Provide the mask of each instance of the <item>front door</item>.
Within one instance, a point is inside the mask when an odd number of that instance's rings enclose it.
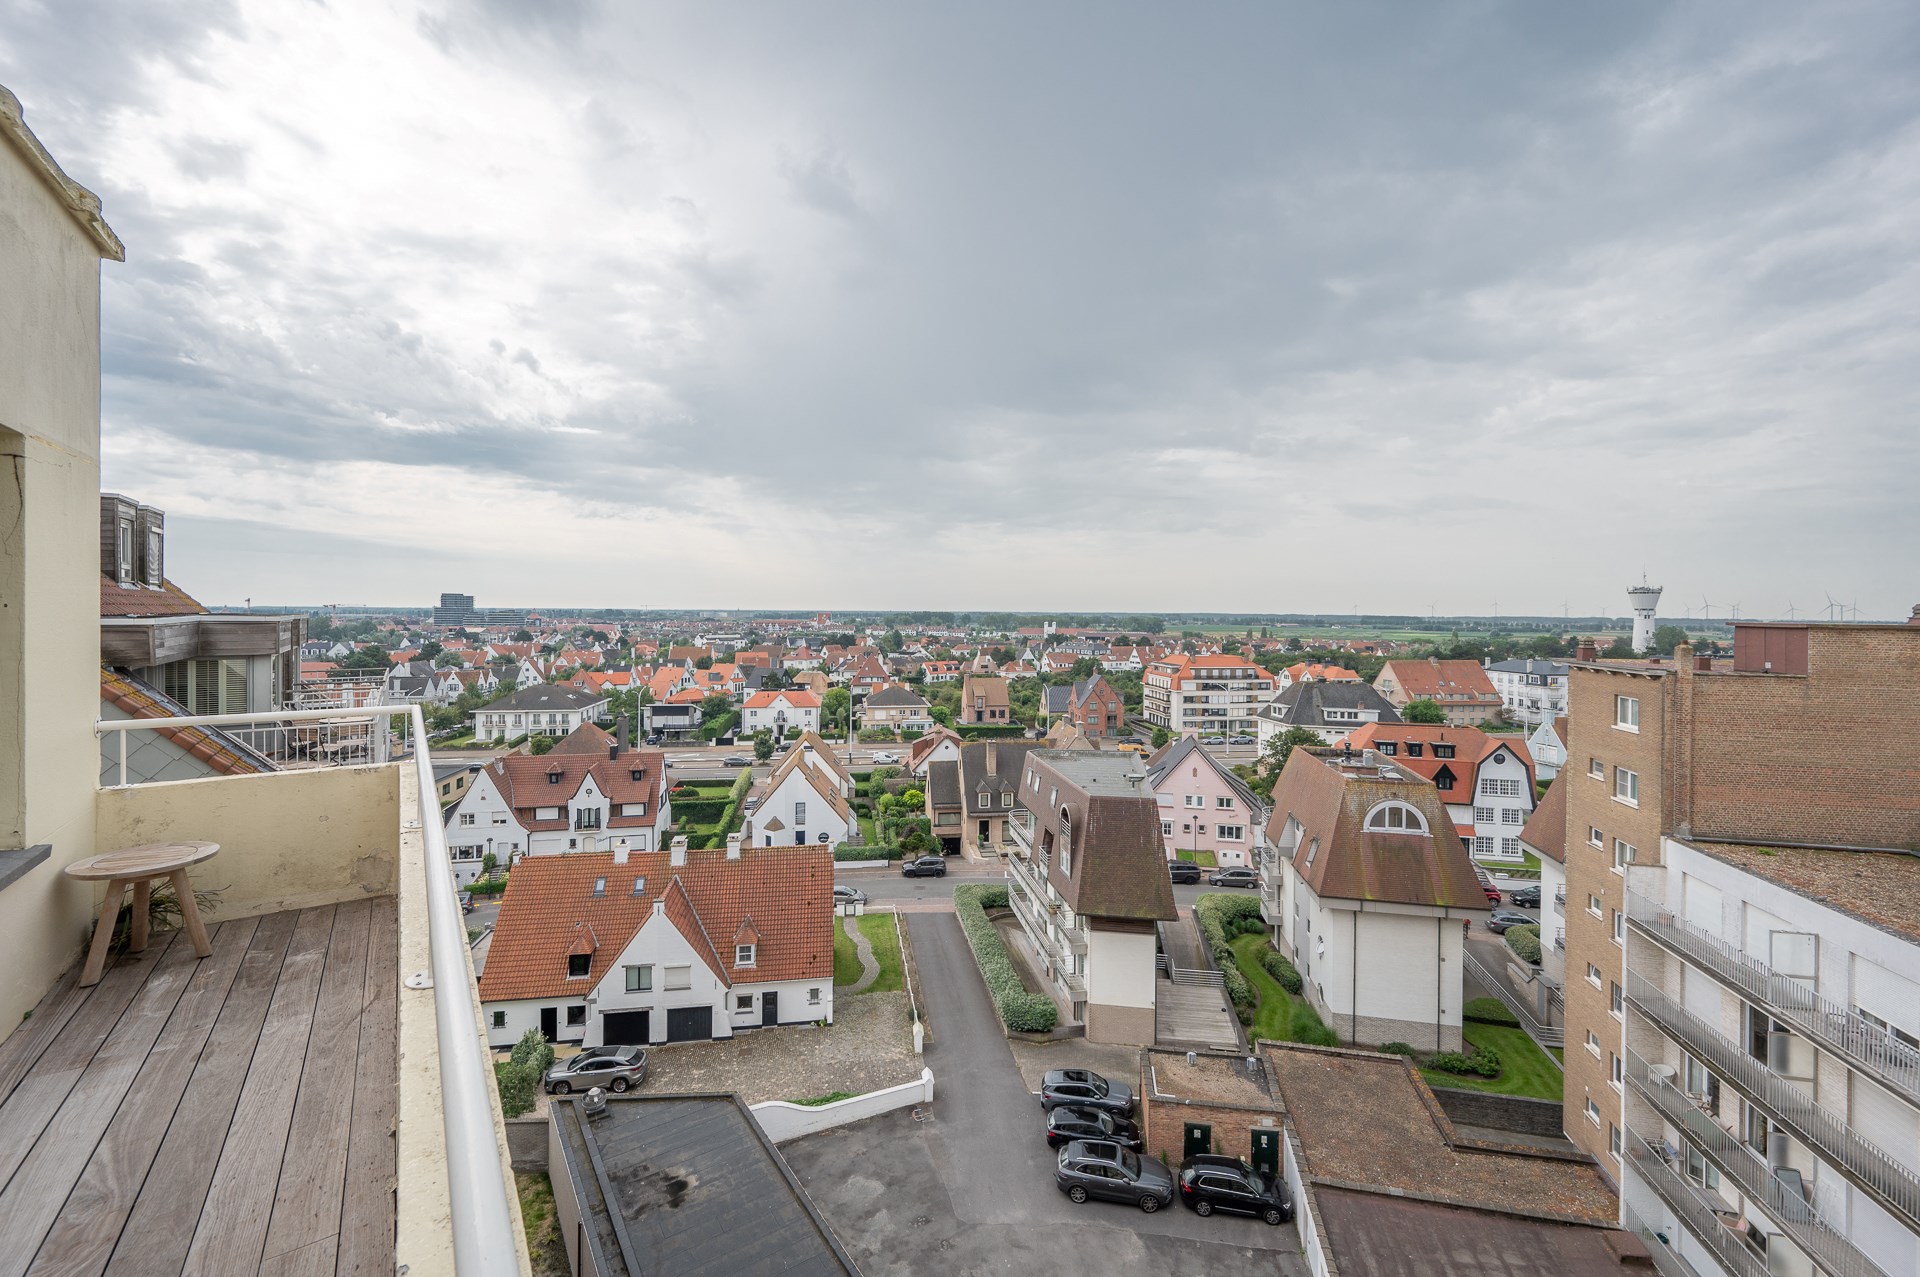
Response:
[[[764,991],[761,996],[762,1026],[773,1026],[778,1024],[778,995],[776,991]]]
[[[540,1016],[540,1031],[547,1041],[552,1042],[557,1040],[558,1018],[558,1009],[554,1007],[546,1007],[541,1009]]]
[[[1212,1135],[1210,1123],[1186,1122],[1184,1126],[1183,1153],[1183,1161],[1188,1160],[1195,1156],[1212,1152]]]
[[[1276,1180],[1280,1177],[1281,1163],[1279,1148],[1279,1133],[1277,1128],[1256,1128],[1252,1131],[1251,1160],[1253,1167],[1269,1180]]]

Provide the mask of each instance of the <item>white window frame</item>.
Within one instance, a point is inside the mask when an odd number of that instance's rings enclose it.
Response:
[[[1589,826],[1587,840],[1590,845],[1597,848],[1605,848],[1605,836],[1598,827]]]
[[[1640,729],[1640,704],[1638,698],[1624,695],[1615,695],[1615,714],[1614,727],[1620,730],[1638,733]]]
[[[670,964],[665,966],[665,975],[663,985],[665,991],[683,991],[690,990],[692,986],[691,977],[691,964]]]
[[[1368,832],[1377,832],[1425,835],[1430,832],[1425,815],[1412,805],[1404,801],[1389,799],[1377,803],[1368,810],[1363,820],[1363,831]],[[1399,823],[1393,823],[1390,818],[1397,818]]]
[[[1637,855],[1637,848],[1633,845],[1625,842],[1616,837],[1613,841],[1613,872],[1623,875],[1625,867],[1634,861]]]
[[[751,967],[756,965],[757,951],[757,946],[753,944],[736,944],[735,949],[735,959],[734,966],[739,967]]]
[[[1596,757],[1590,757],[1589,762],[1588,777],[1604,781],[1606,772],[1605,764]]]
[[[1586,907],[1586,911],[1595,918],[1603,917],[1603,902],[1597,894],[1589,893]]]
[[[1639,776],[1635,771],[1616,765],[1614,769],[1614,785],[1613,800],[1634,808],[1639,808]]]
[[[1601,1118],[1599,1109],[1590,1096],[1585,1103],[1585,1115],[1588,1121],[1598,1130],[1601,1125]]]
[[[1600,1041],[1597,1035],[1590,1028],[1586,1033],[1585,1047],[1595,1059],[1600,1059],[1602,1055]]]
[[[1602,973],[1596,964],[1588,963],[1586,977],[1587,981],[1596,989],[1600,989],[1604,987],[1601,977]]]

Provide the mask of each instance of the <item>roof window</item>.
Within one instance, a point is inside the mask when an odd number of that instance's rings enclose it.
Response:
[[[603,897],[606,893],[607,878],[603,876],[599,876],[594,879],[592,894],[595,897]]]
[[[1371,832],[1413,833],[1424,834],[1429,832],[1425,816],[1416,808],[1405,802],[1389,800],[1377,804],[1367,812],[1364,822],[1364,830]]]

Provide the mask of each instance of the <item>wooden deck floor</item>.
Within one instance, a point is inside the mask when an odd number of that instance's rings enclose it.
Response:
[[[157,936],[145,955],[122,957],[91,990],[75,988],[73,972],[0,1046],[0,1277],[28,1274],[392,1274],[394,1262],[397,920],[390,897],[224,923],[212,935],[213,956],[199,961],[179,932]]]

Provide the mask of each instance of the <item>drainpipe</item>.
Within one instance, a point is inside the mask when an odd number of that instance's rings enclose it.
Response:
[[[1444,986],[1444,980],[1442,968],[1444,964],[1444,917],[1436,918],[1436,996],[1435,1043],[1434,1050],[1438,1051],[1442,1049],[1442,998]]]
[[[1357,1043],[1357,972],[1358,968],[1357,945],[1358,919],[1361,911],[1356,910],[1353,915],[1352,934],[1352,961],[1350,982],[1351,986],[1350,999],[1350,1038]]]

